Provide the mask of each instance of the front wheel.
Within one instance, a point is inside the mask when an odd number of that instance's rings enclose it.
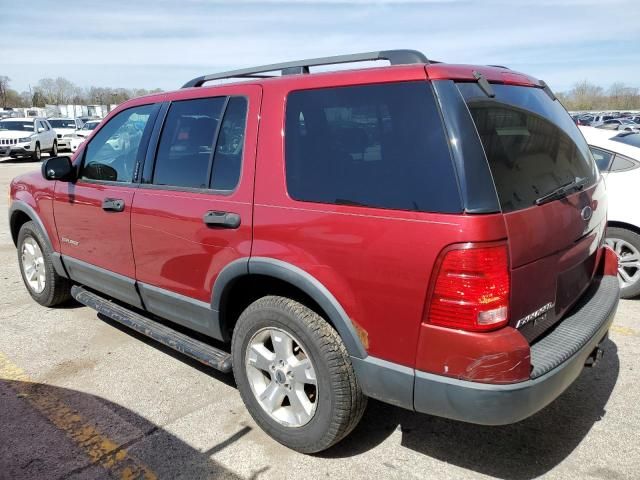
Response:
[[[40,161],[41,159],[41,148],[39,143],[36,143],[35,148],[32,154],[32,159],[35,161]]]
[[[632,298],[640,295],[640,235],[632,231],[623,228],[615,227],[608,227],[606,235],[606,244],[612,248],[618,256],[619,261],[618,268],[618,277],[621,289],[620,294],[621,298],[626,299]]]
[[[49,157],[56,157],[58,154],[58,148],[57,141],[54,140],[53,146],[49,154]]]
[[[366,404],[366,399],[359,386],[348,354],[342,340],[330,324],[315,312],[296,301],[284,297],[268,296],[256,300],[241,315],[234,330],[232,344],[233,370],[240,394],[249,412],[262,429],[273,438],[288,447],[304,453],[313,453],[327,449],[350,433],[362,417]]]

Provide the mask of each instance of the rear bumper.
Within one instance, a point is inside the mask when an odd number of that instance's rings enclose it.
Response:
[[[370,357],[352,360],[364,392],[371,397],[420,412],[472,423],[488,425],[502,425],[518,422],[536,413],[557,398],[577,378],[591,354],[605,338],[615,315],[619,299],[619,285],[616,276],[604,276],[596,280],[579,305],[559,324],[541,340],[531,347],[532,375],[530,380],[513,384],[493,384],[473,382],[415,370]]]

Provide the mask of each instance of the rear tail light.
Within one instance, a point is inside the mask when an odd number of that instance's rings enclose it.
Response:
[[[487,246],[479,246],[472,244],[464,244],[445,251],[434,271],[434,276],[429,304],[426,310],[427,322],[436,325],[473,331],[490,331],[504,326],[508,323],[510,284],[507,245]]]

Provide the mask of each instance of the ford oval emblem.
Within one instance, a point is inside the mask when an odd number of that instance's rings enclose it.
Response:
[[[582,209],[581,214],[581,216],[583,220],[587,221],[590,220],[593,214],[593,211],[591,207],[590,206],[586,206]]]

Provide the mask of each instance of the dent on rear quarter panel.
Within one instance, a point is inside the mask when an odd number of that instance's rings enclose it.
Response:
[[[51,242],[51,246],[54,251],[60,250],[53,209],[53,190],[56,182],[45,180],[42,176],[39,170],[16,177],[12,183],[12,199],[22,202],[32,208],[39,218],[45,228]]]

